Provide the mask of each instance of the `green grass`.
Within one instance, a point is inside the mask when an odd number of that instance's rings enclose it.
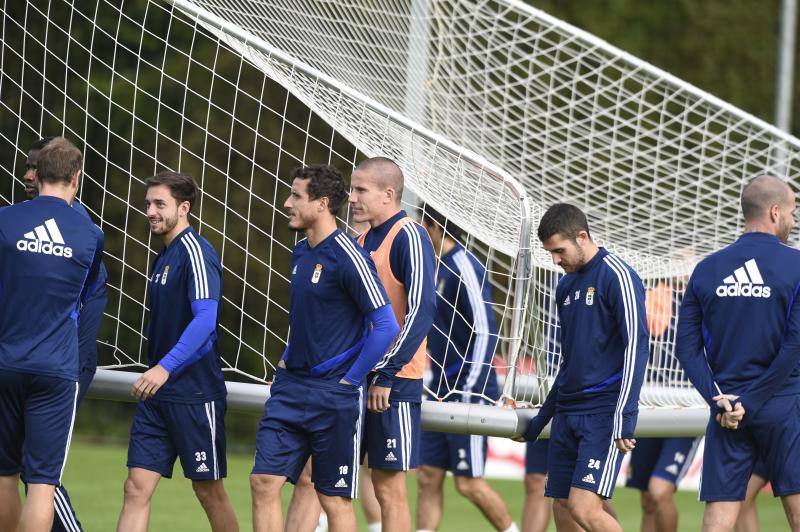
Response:
[[[127,473],[125,466],[126,450],[124,446],[73,442],[64,481],[69,490],[85,529],[89,532],[113,530],[122,504],[122,486]],[[161,481],[154,498],[150,530],[176,532],[209,530],[206,518],[199,504],[195,499],[189,481],[183,479],[180,466],[176,463],[175,478]],[[236,510],[243,531],[252,529],[248,477],[253,454],[231,454],[228,458],[229,474],[226,487]],[[491,529],[478,511],[454,491],[450,478],[446,482],[444,518],[440,531],[483,531]],[[613,500],[624,530],[637,530],[640,517],[637,491],[621,488],[615,491]],[[697,500],[695,493],[679,492],[677,498],[682,531],[699,531],[703,507]],[[763,495],[758,498],[762,530],[783,530],[787,526],[779,500]],[[491,480],[491,484],[501,495],[508,505],[514,519],[520,521],[523,501],[523,487],[521,481]],[[412,507],[416,499],[413,476],[410,483]],[[284,504],[288,499],[291,488],[284,488]]]

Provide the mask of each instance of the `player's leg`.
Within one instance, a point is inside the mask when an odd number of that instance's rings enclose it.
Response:
[[[584,529],[574,520],[570,512],[567,499],[554,499],[553,504],[553,515],[556,528],[558,532],[583,532]]]
[[[653,506],[655,529],[659,532],[673,532],[678,530],[678,512],[674,500],[674,495],[679,483],[690,467],[699,445],[699,439],[693,438],[666,438],[662,441],[656,464],[652,470],[647,489]]]
[[[547,456],[549,439],[526,443],[525,467],[526,473],[524,480],[525,490],[525,499],[522,520],[522,531],[527,532],[545,532],[550,521],[551,507],[551,500],[544,497],[547,469]]]
[[[15,475],[0,475],[0,532],[12,532],[16,531],[20,517],[22,505],[19,495],[19,474]]]
[[[575,522],[570,513],[568,505],[568,499],[578,456],[578,440],[568,424],[564,415],[556,414],[552,422],[547,458],[548,477],[545,489],[545,497],[553,498],[553,514],[558,532],[582,532],[580,526]]]
[[[702,481],[700,491],[700,500],[706,502],[703,520],[703,532],[728,532],[734,528],[742,501],[745,499],[747,484],[751,474],[757,451],[748,427],[738,430],[723,429],[712,416],[707,426],[704,453]]]
[[[735,532],[760,532],[756,502],[757,496],[767,483],[765,467],[762,460],[759,458],[748,483],[745,499],[741,506],[735,527]]]
[[[307,429],[311,437],[312,469],[312,481],[319,495],[320,502],[327,516],[329,530],[334,532],[354,530],[356,521],[352,499],[357,498],[361,453],[361,441],[363,436],[364,408],[364,399],[363,388],[341,383],[330,383],[323,381],[315,381],[316,393],[310,395],[306,393],[309,403],[305,411],[316,413],[308,419]]]
[[[368,527],[368,532],[381,532],[381,509],[375,494],[374,488],[371,477],[371,468],[369,470],[368,453],[365,458],[361,472],[359,501]]]
[[[590,532],[621,532],[622,529],[618,522],[604,510],[602,497],[596,493],[577,487],[573,487],[570,491],[569,498],[567,504],[571,515],[580,526]]]
[[[79,380],[79,390],[77,406],[79,408],[87,392],[96,372],[97,362],[97,339],[107,299],[106,288],[102,287],[85,302],[82,308],[79,321],[78,334],[80,367]],[[77,517],[66,488],[62,485],[56,487],[55,496],[55,517],[52,532],[74,532],[82,529],[80,522]]]
[[[800,532],[800,492],[792,495],[782,496],[781,500],[787,519],[788,524],[793,532]]]
[[[421,431],[420,404],[404,401],[390,401],[390,408],[382,413],[366,412],[366,422],[368,454],[371,458],[372,479],[376,497],[381,509],[381,529],[386,532],[411,530],[411,520],[406,489],[406,471],[417,467],[419,462],[419,436]]]
[[[451,452],[455,449],[455,463],[451,464],[456,490],[478,508],[496,530],[504,531],[517,529],[511,517],[506,504],[497,492],[483,478],[487,445],[487,437],[479,435],[450,435]]]
[[[265,405],[265,412],[260,422],[257,434],[255,459],[250,478],[253,524],[254,532],[283,532],[283,521],[280,494],[287,478],[294,483],[298,481],[310,454],[309,439],[301,423],[307,404],[306,396],[314,391],[284,370],[278,368],[278,374],[271,387],[271,395]]]
[[[629,467],[629,475],[625,486],[640,491],[640,500],[642,512],[641,532],[656,532],[656,510],[653,498],[648,490],[650,478],[658,460],[664,438],[639,438],[636,447],[632,452]]]
[[[437,530],[441,520],[443,509],[443,485],[447,470],[450,466],[450,451],[447,434],[440,432],[422,431],[420,436],[421,466],[417,473],[418,492],[416,521],[418,532]]]
[[[295,485],[287,512],[285,529],[292,531],[298,531],[305,532],[314,531],[318,523],[321,512],[321,506],[315,489],[311,480],[311,460],[309,459]]]
[[[162,475],[157,472],[137,467],[129,467],[129,473],[124,485],[124,500],[117,527],[117,532],[143,532],[148,530],[152,496]]]
[[[23,417],[25,396],[24,385],[20,374],[0,370],[0,532],[12,532],[16,531],[22,508],[19,492],[20,472],[22,468],[22,451],[25,428]]]
[[[67,457],[75,415],[78,390],[78,382],[42,376],[30,376],[24,409],[25,431],[25,440],[22,453],[22,472],[21,477],[28,486],[26,498],[20,517],[20,529],[26,531],[49,531],[53,524],[55,486],[60,484]]]
[[[562,417],[579,442],[568,502],[571,515],[583,528],[592,531],[621,531],[620,524],[603,508],[603,500],[612,496],[622,460],[622,455],[617,448],[612,436],[613,424],[613,415],[593,414],[595,415],[566,415]]]
[[[182,465],[185,477],[191,480],[195,493],[209,520],[212,530],[217,531],[238,530],[238,523],[234,511],[224,487],[223,480],[227,474],[225,419],[226,399],[220,399],[199,404],[165,404],[169,432]]]
[[[162,403],[156,400],[138,401],[131,429],[128,451],[127,466],[129,470],[128,476],[124,484],[124,501],[118,524],[118,531],[146,530],[148,526],[152,496],[161,477],[171,478],[173,466],[177,455],[169,433]]]

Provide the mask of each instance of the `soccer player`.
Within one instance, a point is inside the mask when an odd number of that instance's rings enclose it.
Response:
[[[393,311],[370,257],[353,239],[336,227],[336,214],[347,197],[343,177],[333,166],[312,164],[292,171],[291,193],[285,203],[290,229],[306,233],[293,249],[289,316],[290,328],[289,342],[278,366],[257,435],[255,462],[251,477],[254,531],[283,531],[280,491],[287,479],[296,483],[310,455],[312,459],[312,480],[332,532],[343,532],[357,529],[352,501],[357,496],[365,377],[386,352],[400,330]]]
[[[733,529],[755,461],[759,456],[764,460],[776,496],[780,496],[792,531],[800,531],[800,421],[796,413],[800,412],[800,307],[796,300],[800,284],[800,251],[785,245],[794,224],[795,196],[789,185],[777,178],[765,175],[754,178],[742,189],[741,204],[745,223],[744,232],[738,240],[700,262],[692,274],[681,305],[676,353],[688,377],[713,410],[707,427],[700,499],[706,503],[703,524],[704,531],[728,531]]]
[[[152,235],[160,236],[165,247],[154,260],[149,283],[148,369],[134,384],[132,394],[138,399],[129,442],[127,466],[130,471],[124,485],[124,505],[118,521],[118,531],[145,531],[148,525],[152,496],[161,477],[171,478],[176,457],[180,459],[185,477],[189,479],[214,531],[238,530],[237,520],[223,485],[226,469],[224,418],[227,392],[221,371],[217,343],[217,327],[222,290],[222,267],[214,248],[190,226],[189,215],[197,194],[197,185],[191,176],[166,170],[146,180],[145,207]]]
[[[50,141],[39,153],[37,164],[39,195],[32,200],[0,209],[0,347],[0,527],[9,530],[49,531],[53,525],[55,487],[60,484],[71,436],[79,390],[79,340],[75,325],[89,287],[97,282],[103,246],[103,233],[87,218],[71,207],[81,176],[82,154],[70,141],[60,137]],[[28,487],[26,501],[21,511],[17,489],[20,478]]]
[[[620,531],[620,526],[603,508],[602,501],[611,497],[623,454],[633,449],[637,440],[633,439],[638,411],[638,400],[648,356],[648,336],[646,323],[644,286],[636,273],[618,257],[593,242],[584,212],[572,205],[561,203],[550,207],[541,219],[538,229],[538,237],[557,265],[566,272],[557,285],[556,300],[560,322],[561,366],[550,391],[539,412],[532,420],[525,434],[527,441],[536,440],[546,424],[552,420],[548,458],[549,475],[545,495],[555,499],[554,504],[567,509],[578,524],[589,531]]]
[[[96,372],[97,362],[97,338],[103,314],[107,301],[106,283],[108,276],[106,268],[101,260],[98,277],[88,289],[78,317],[78,330],[79,374],[78,378],[79,390],[76,408],[79,408],[82,401]],[[81,530],[81,525],[72,506],[67,490],[62,484],[55,489],[55,516],[52,531],[68,531]],[[34,142],[29,149],[26,162],[26,169],[23,179],[26,194],[31,200],[39,195],[39,185],[37,177],[37,162],[40,151],[55,137],[44,137]],[[91,219],[84,206],[76,198],[72,203],[72,207],[87,218]]]
[[[433,327],[428,337],[428,348],[434,362],[431,384],[437,395],[447,395],[450,390],[460,390],[464,395],[449,394],[445,400],[483,404],[480,393],[496,400],[499,394],[497,379],[491,362],[497,342],[497,331],[492,306],[492,292],[486,271],[477,259],[458,243],[463,231],[430,207],[426,207],[423,217],[423,226],[427,229],[439,258],[437,281],[439,295]],[[477,435],[465,435],[423,431],[421,445],[421,466],[418,472],[418,486],[417,527],[419,531],[433,531],[439,527],[443,509],[443,483],[448,469],[453,473],[456,490],[479,509],[497,531],[518,531],[504,501],[483,478],[488,437]]]

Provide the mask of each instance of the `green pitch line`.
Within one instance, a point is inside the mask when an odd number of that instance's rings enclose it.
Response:
[[[78,510],[80,518],[87,532],[114,530],[122,503],[122,487],[127,471],[125,467],[126,451],[124,446],[73,442],[64,481]],[[154,498],[150,529],[154,531],[168,530],[173,532],[209,530],[206,518],[192,491],[190,483],[182,478],[180,467],[176,465],[175,478],[161,481]],[[229,477],[225,482],[243,531],[252,530],[248,476],[252,461],[252,454],[231,454],[229,458]],[[483,531],[491,529],[477,510],[455,492],[450,478],[446,482],[444,519],[440,532]],[[616,489],[614,502],[624,530],[638,530],[640,515],[637,492],[627,489]],[[699,530],[703,507],[696,499],[695,493],[679,492],[676,497],[680,515],[680,529],[687,532]],[[758,501],[762,530],[783,530],[787,526],[779,501],[763,494]],[[521,518],[523,499],[523,487],[521,482],[492,479],[491,483],[508,504],[514,518],[518,523]],[[412,475],[409,492],[414,506],[416,491]],[[284,503],[288,502],[291,487],[284,489]],[[366,527],[358,509],[362,529]]]

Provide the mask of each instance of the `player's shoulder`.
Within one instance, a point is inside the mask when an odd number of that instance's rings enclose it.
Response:
[[[459,245],[450,256],[453,267],[461,276],[472,273],[480,279],[482,279],[485,273],[485,268],[475,256],[467,249]]]
[[[338,229],[330,238],[329,246],[337,261],[343,261],[347,263],[361,264],[365,261],[372,261],[368,252],[358,244],[355,238]]]
[[[427,231],[423,226],[412,219],[406,218],[408,220],[397,234],[392,244],[393,249],[424,250],[433,251],[433,245]]]
[[[193,228],[190,227],[177,237],[181,245],[179,248],[185,257],[194,258],[198,258],[206,262],[219,263],[219,258],[216,250],[212,244],[205,238],[195,231]]]

